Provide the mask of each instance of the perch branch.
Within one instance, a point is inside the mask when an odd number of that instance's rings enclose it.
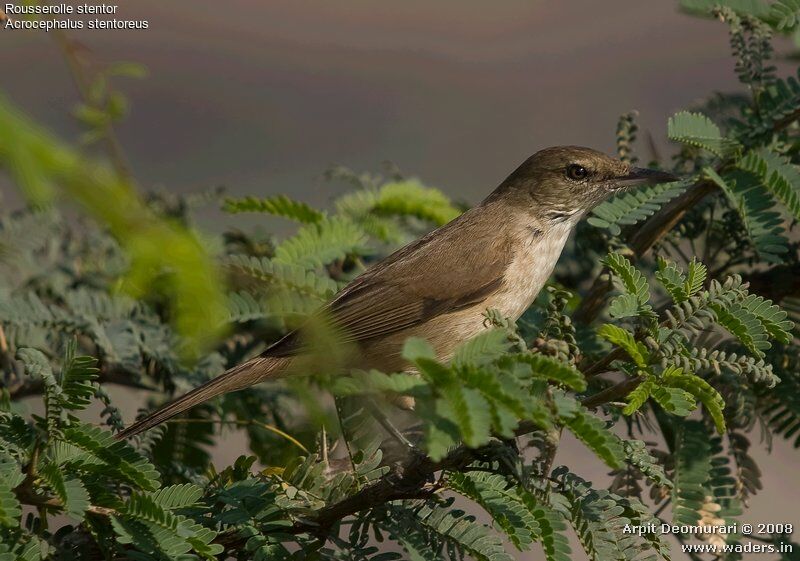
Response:
[[[432,483],[435,474],[443,470],[463,470],[481,455],[481,449],[471,449],[461,444],[441,460],[435,461],[423,454],[416,454],[396,464],[391,472],[349,497],[322,509],[311,517],[296,521],[289,531],[294,534],[309,533],[322,536],[334,525],[345,518],[395,500],[408,499],[424,499],[436,492],[440,488]],[[630,379],[586,399],[582,403],[588,407],[595,407],[613,401],[626,394],[630,387],[638,383],[639,379]],[[518,436],[523,436],[541,427],[530,421],[523,421],[514,432]],[[231,546],[241,543],[242,539],[234,534],[220,534],[215,542]]]

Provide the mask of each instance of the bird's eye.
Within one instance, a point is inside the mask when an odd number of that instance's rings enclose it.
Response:
[[[588,176],[588,172],[586,168],[580,165],[576,164],[570,164],[566,169],[566,177],[572,180],[579,181],[584,180]]]

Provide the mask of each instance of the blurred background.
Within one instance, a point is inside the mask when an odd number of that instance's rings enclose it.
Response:
[[[712,91],[737,90],[725,26],[681,14],[673,2],[506,0],[492,5],[474,0],[379,2],[364,0],[194,1],[187,3],[140,0],[119,5],[117,19],[150,20],[147,31],[87,31],[71,33],[85,48],[83,55],[101,64],[121,60],[140,62],[150,70],[148,79],[118,82],[131,103],[131,115],[117,130],[140,188],[186,192],[221,186],[236,195],[286,194],[322,206],[339,190],[321,180],[321,173],[333,163],[376,172],[386,159],[458,200],[474,203],[493,188],[528,155],[551,144],[580,144],[612,152],[618,115],[633,109],[640,111],[640,157],[670,156],[665,140],[666,117]],[[70,113],[79,98],[52,33],[18,31],[0,33],[0,85],[14,103],[67,140],[78,137],[79,127]],[[797,465],[782,439],[771,456],[754,451],[765,474],[766,489],[754,498],[743,522],[800,522]],[[606,469],[577,446],[562,446],[557,461],[586,466],[584,477],[602,482]],[[225,465],[243,451],[244,440],[231,439],[215,455]],[[16,204],[21,200],[6,177],[0,176],[4,204]],[[215,214],[200,224],[217,229],[241,218]],[[134,416],[138,401],[132,398],[127,414]]]
[[[711,91],[737,89],[724,26],[682,15],[673,2],[507,0],[491,6],[475,0],[380,2],[364,0],[268,0],[192,1],[190,9],[180,4],[143,0],[121,4],[117,18],[150,20],[147,31],[86,31],[72,33],[98,63],[130,59],[147,65],[150,78],[119,83],[132,105],[132,114],[118,132],[141,186],[182,191],[224,185],[234,194],[286,193],[322,205],[331,195],[316,179],[333,162],[358,170],[377,170],[384,159],[465,201],[476,202],[532,152],[552,144],[579,144],[612,151],[617,116],[632,109],[640,110],[640,126],[651,133],[662,151],[667,116]],[[52,34],[19,31],[0,34],[1,83],[4,90],[39,121],[70,138],[79,130],[70,113],[77,96]]]

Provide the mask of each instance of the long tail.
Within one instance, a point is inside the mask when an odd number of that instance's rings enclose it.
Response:
[[[196,405],[222,394],[243,389],[265,380],[278,378],[285,372],[288,362],[286,358],[262,357],[256,357],[227,371],[206,383],[167,404],[128,427],[116,435],[116,439],[125,439],[150,429]]]

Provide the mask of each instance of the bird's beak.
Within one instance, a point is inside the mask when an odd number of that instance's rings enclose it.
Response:
[[[671,173],[663,171],[643,168],[631,167],[627,175],[619,177],[616,182],[617,188],[626,190],[640,185],[666,183],[678,181],[679,177]]]

